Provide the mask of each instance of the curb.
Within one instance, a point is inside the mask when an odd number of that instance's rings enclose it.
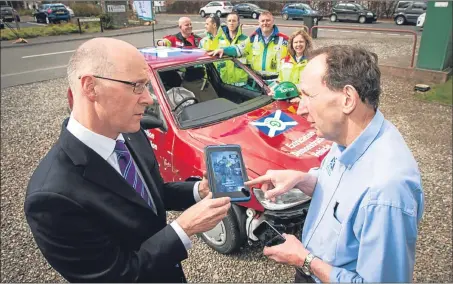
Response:
[[[56,43],[74,41],[82,40],[86,39],[90,39],[98,37],[113,37],[127,35],[145,33],[152,33],[152,30],[142,30],[140,31],[132,31],[127,33],[123,32],[114,33],[107,35],[100,34],[92,35],[87,35],[75,38],[65,39],[59,39],[46,42],[28,43],[29,44],[19,45],[9,45],[1,46],[0,48],[2,49],[13,48],[28,47],[29,46],[40,45]],[[159,28],[155,28],[154,31],[165,30],[165,29],[176,28],[179,26],[177,25],[170,25],[172,26],[168,26]]]

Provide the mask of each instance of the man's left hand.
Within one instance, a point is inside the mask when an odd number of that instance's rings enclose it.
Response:
[[[265,247],[263,253],[270,258],[280,263],[283,263],[299,267],[303,266],[305,259],[309,252],[305,248],[301,242],[293,235],[283,234],[283,237],[287,240],[282,244],[270,247]]]
[[[200,182],[198,188],[198,192],[201,199],[202,199],[208,195],[210,191],[209,184],[207,176],[207,172],[205,170],[203,173],[203,178]]]

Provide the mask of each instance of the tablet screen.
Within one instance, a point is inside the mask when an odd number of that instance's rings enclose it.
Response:
[[[211,165],[211,169],[213,170],[215,182],[215,187],[217,192],[240,192],[244,186],[244,181],[242,173],[243,170],[241,166],[240,158],[238,152],[234,151],[225,151],[221,152],[212,152],[210,156]]]

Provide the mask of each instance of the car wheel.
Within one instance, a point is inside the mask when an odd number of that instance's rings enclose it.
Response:
[[[230,209],[226,217],[215,227],[211,230],[203,233],[199,235],[207,245],[216,251],[223,254],[228,254],[233,252],[239,248],[242,243],[241,239],[237,220],[235,215],[231,208]]]
[[[397,16],[395,19],[395,23],[398,25],[403,25],[405,23],[405,19],[404,16]]]
[[[366,18],[364,16],[360,16],[358,20],[358,22],[362,24],[366,23]]]
[[[222,14],[221,11],[217,11],[216,14],[217,17],[221,18]]]
[[[335,15],[331,15],[330,18],[331,23],[332,22],[336,22],[337,20],[337,16]]]
[[[282,16],[284,20],[288,20],[289,18],[288,14],[284,13],[286,14],[283,14]]]
[[[204,11],[202,10],[200,13],[201,17],[203,17],[203,19],[206,15]]]
[[[252,12],[252,17],[253,19],[257,19],[258,18],[258,14],[254,12],[253,14]]]

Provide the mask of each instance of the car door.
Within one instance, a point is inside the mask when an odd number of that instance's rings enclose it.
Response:
[[[164,128],[144,129],[157,160],[159,165],[161,174],[165,181],[173,181],[175,177],[172,164],[173,154],[173,143],[175,135],[173,129],[168,127],[167,120],[162,111],[163,101],[162,96],[158,96],[155,92],[160,90],[152,86],[157,86],[157,81],[151,80],[152,85],[148,88],[153,99],[153,104],[146,107],[144,117],[148,116],[162,120],[164,124]]]
[[[214,13],[213,10],[213,6],[214,2],[212,2],[208,3],[205,7],[206,7],[205,9],[205,13],[209,15],[209,14]]]
[[[336,13],[338,21],[339,20],[345,20],[346,18],[345,19],[345,14],[346,4],[338,4],[334,9]]]
[[[238,14],[241,16],[245,16],[246,5],[244,4],[239,4],[237,10]]]
[[[345,20],[353,21],[357,21],[358,19],[358,11],[357,7],[353,4],[348,3],[347,5],[346,3],[345,16]]]
[[[297,4],[296,6],[295,13],[296,11],[296,16],[294,17],[299,18],[303,18],[303,17],[307,12],[305,8],[302,4]]]
[[[407,16],[407,21],[412,23],[416,23],[419,16],[425,12],[426,8],[426,4],[422,2],[414,2],[410,8],[408,9]]]
[[[295,6],[297,5],[294,4],[290,4],[289,6],[288,4],[286,11],[290,19],[291,18],[292,18],[296,16]]]

